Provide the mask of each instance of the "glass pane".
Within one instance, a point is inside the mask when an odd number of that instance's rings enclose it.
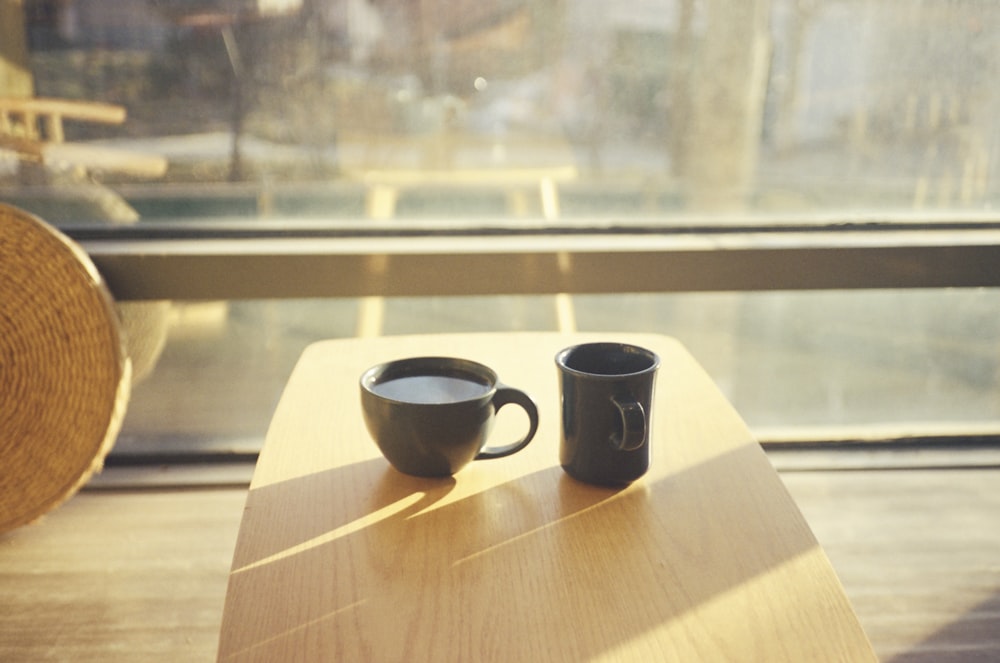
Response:
[[[938,212],[995,218],[1000,196],[1000,4],[990,0],[476,0],[27,0],[0,5],[0,200],[16,203],[57,224],[147,224],[235,219],[249,225],[297,218],[414,220],[436,218],[474,225],[517,217],[606,221],[661,220],[672,224],[744,213],[770,223],[783,215],[827,221],[885,212],[919,220]],[[661,331],[679,336],[708,368],[755,428],[944,425],[954,430],[997,421],[995,291],[936,291],[578,296],[571,299],[577,329]],[[132,324],[146,327],[148,375],[137,386],[120,446],[166,439],[257,443],[294,359],[309,340],[356,334],[377,318],[379,333],[559,328],[568,322],[548,296],[389,300],[382,317],[369,315],[371,302],[357,300],[124,304]]]
[[[998,198],[1000,87],[1000,5],[989,0],[624,0],[607,4],[582,0],[152,0],[145,2],[27,0],[5,18],[0,49],[0,96],[54,99],[75,104],[24,114],[9,100],[1,135],[6,136],[0,167],[3,194],[53,219],[136,221],[189,216],[457,216],[638,217],[690,212],[836,212],[855,210],[995,209]],[[112,104],[125,115],[87,105],[93,102]]]
[[[282,389],[301,351],[313,340],[353,336],[366,324],[369,332],[392,334],[479,331],[554,330],[569,323],[581,331],[663,332],[681,340],[717,382],[753,430],[764,438],[837,438],[865,432],[876,435],[964,433],[995,433],[1000,407],[1000,290],[914,291],[576,296],[570,299],[572,315],[560,317],[554,297],[494,297],[406,298],[359,302],[355,300],[305,300],[209,302],[176,305],[170,320],[168,342],[151,375],[136,386],[117,450],[123,452],[205,449],[251,451],[258,448]],[[378,306],[376,327],[364,320]]]

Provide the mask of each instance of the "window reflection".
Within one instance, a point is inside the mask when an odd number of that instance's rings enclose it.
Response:
[[[1000,48],[1000,4],[985,0],[477,0],[25,0],[0,6],[0,196],[55,223],[150,224],[161,222],[304,217],[399,220],[442,218],[471,224],[514,216],[559,219],[690,219],[737,211],[771,219],[789,213],[804,218],[847,218],[859,212],[993,211],[1000,200]],[[997,419],[996,292],[973,291],[573,296],[573,324],[580,330],[657,331],[679,336],[712,373],[752,426],[911,425],[915,422],[987,424]],[[153,372],[137,386],[121,446],[159,440],[258,440],[295,358],[310,340],[356,334],[363,301],[291,301],[282,302],[159,303],[154,310],[171,321]],[[379,333],[559,328],[567,322],[550,297],[457,298],[386,301]],[[24,109],[36,99],[68,103],[86,117]],[[94,121],[93,103],[124,110],[121,120]]]
[[[627,214],[661,214],[690,210],[988,209],[997,199],[997,137],[1000,6],[981,0],[750,0],[632,0],[621,2],[506,0],[266,0],[126,3],[94,0],[63,2],[25,1],[22,40],[9,20],[0,65],[2,96],[29,96],[117,104],[129,112],[124,124],[67,123],[66,141],[164,157],[170,166],[162,178],[103,163],[54,159],[45,173],[27,178],[60,183],[85,170],[135,205],[149,206],[150,187],[128,187],[137,180],[159,184],[249,182],[264,187],[291,182],[333,183],[364,189],[383,185],[385,171],[406,171],[413,184],[397,192],[401,199],[422,194],[421,171],[472,171],[479,186],[459,204],[433,213],[484,213],[475,202],[511,185],[504,174],[518,170],[571,168],[576,182],[560,182],[564,214],[605,214],[628,196]],[[34,171],[23,152],[19,163],[7,150],[2,166],[4,183],[16,182],[15,171]],[[13,117],[4,132],[24,132],[25,118]],[[421,206],[403,204],[392,213],[402,217]],[[170,191],[170,198],[190,199],[190,189]],[[191,213],[219,213],[210,204]],[[215,197],[231,195],[216,185]]]

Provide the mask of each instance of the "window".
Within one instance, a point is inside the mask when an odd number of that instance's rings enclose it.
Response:
[[[25,2],[0,27],[0,97],[6,97],[0,137],[0,196],[57,223],[91,250],[122,299],[157,299],[134,307],[156,330],[148,334],[149,373],[134,390],[119,449],[254,450],[297,354],[310,340],[363,333],[566,328],[664,332],[684,340],[764,440],[934,437],[984,439],[997,433],[1000,381],[997,251],[1000,138],[995,120],[1000,114],[1000,6],[986,0],[634,0],[603,4],[586,0],[217,0]],[[456,279],[452,272],[477,260],[507,276],[506,280]],[[27,99],[70,106],[18,107]]]

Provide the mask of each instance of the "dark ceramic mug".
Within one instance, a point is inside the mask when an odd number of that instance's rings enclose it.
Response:
[[[566,472],[575,478],[586,482],[605,485],[626,485],[646,473],[650,463],[651,408],[659,359],[652,351],[633,345],[614,342],[599,342],[582,344],[564,349],[555,357],[559,373],[562,416],[560,460]]]
[[[531,441],[538,427],[537,406],[526,392],[500,384],[496,373],[487,366],[465,359],[445,357],[414,357],[376,365],[363,373],[360,380],[363,416],[369,432],[382,453],[393,466],[403,473],[420,476],[450,476],[472,461],[504,457],[520,451]],[[497,410],[510,403],[518,404],[529,417],[529,430],[521,439],[502,446],[486,446]]]

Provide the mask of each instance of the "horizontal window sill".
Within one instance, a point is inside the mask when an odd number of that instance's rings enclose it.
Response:
[[[517,223],[488,228],[468,228],[445,222],[419,224],[286,224],[246,225],[207,224],[203,230],[139,227],[128,229],[66,228],[92,257],[117,299],[216,299],[586,293],[976,287],[1000,287],[1000,223],[955,219],[921,225],[899,220],[849,222],[812,226],[790,221],[767,227],[744,223],[728,226],[614,225]]]

